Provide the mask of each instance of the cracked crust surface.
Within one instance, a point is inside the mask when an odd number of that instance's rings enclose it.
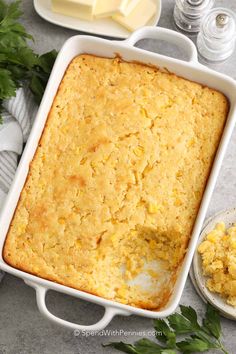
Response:
[[[224,95],[214,90],[157,69],[136,63],[127,63],[118,58],[110,59],[82,55],[75,58],[69,66],[54,101],[40,143],[30,167],[30,171],[9,230],[3,253],[5,261],[14,267],[50,280],[109,299],[147,309],[157,309],[165,305],[169,298],[175,281],[177,270],[184,256],[209,173],[228,113],[228,102]],[[150,286],[145,288],[144,283]]]

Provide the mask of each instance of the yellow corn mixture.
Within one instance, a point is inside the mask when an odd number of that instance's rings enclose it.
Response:
[[[38,148],[30,167],[29,174],[8,233],[4,249],[4,259],[13,266],[44,278],[112,300],[146,309],[157,309],[166,304],[173,289],[178,268],[183,260],[205,186],[224,126],[228,111],[228,102],[225,96],[217,91],[155,68],[137,63],[129,63],[118,58],[110,59],[81,54],[71,62],[61,83],[53,104]]]
[[[217,293],[226,299],[227,303],[235,307],[236,307],[236,224],[226,230],[225,224],[222,222],[215,226],[215,227],[206,237],[206,239],[202,242],[198,248],[198,252],[200,253],[202,258],[203,274],[207,276],[208,278],[206,285],[210,291]]]

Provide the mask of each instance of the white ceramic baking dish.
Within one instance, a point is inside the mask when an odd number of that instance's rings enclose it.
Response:
[[[220,168],[236,119],[236,84],[231,78],[211,70],[199,64],[197,58],[197,51],[191,40],[179,33],[167,29],[152,27],[145,27],[133,33],[126,41],[112,41],[86,36],[76,36],[69,39],[62,48],[58,56],[52,72],[33,127],[22,157],[13,183],[0,218],[0,246],[1,252],[0,265],[1,269],[23,279],[29,285],[35,288],[38,307],[41,313],[54,322],[72,329],[83,330],[100,330],[106,327],[115,315],[129,315],[134,314],[151,318],[158,318],[170,315],[177,307],[181,297],[189,270],[199,235],[201,230],[208,206]],[[164,68],[178,75],[222,91],[228,98],[230,102],[230,110],[223,134],[202,201],[200,209],[196,220],[188,250],[181,268],[171,297],[165,307],[159,311],[153,311],[141,309],[111,301],[52,282],[13,268],[3,261],[2,252],[4,241],[29,169],[29,165],[34,155],[51,106],[59,85],[67,67],[73,58],[82,53],[87,53],[105,57],[113,57],[118,54],[125,60],[130,61],[134,60]],[[77,297],[100,305],[106,308],[103,318],[98,323],[88,326],[81,325],[69,322],[55,316],[47,309],[45,300],[46,294],[49,289]],[[135,43],[142,38],[160,39],[180,46],[189,56],[190,61],[186,62],[153,53],[134,47]]]

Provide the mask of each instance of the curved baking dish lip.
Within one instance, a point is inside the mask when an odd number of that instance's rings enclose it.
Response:
[[[118,53],[124,60],[131,61],[138,61],[142,63],[154,65],[168,70],[193,81],[197,81],[201,83],[215,88],[226,94],[230,102],[230,110],[227,121],[211,172],[208,181],[192,233],[187,253],[177,277],[176,284],[172,295],[168,303],[163,309],[156,311],[147,310],[109,300],[38,277],[12,267],[3,260],[1,251],[0,268],[25,280],[26,283],[37,288],[38,285],[47,289],[54,290],[86,300],[103,306],[120,310],[124,314],[135,314],[151,318],[165,317],[172,313],[177,307],[181,297],[197,242],[204,220],[209,203],[222,162],[223,158],[235,124],[236,116],[236,99],[232,93],[236,88],[234,80],[222,74],[213,71],[203,66],[196,61],[196,52],[193,56],[193,62],[185,62],[178,59],[170,58],[163,55],[148,52],[142,49],[133,47],[134,41],[128,39],[122,42],[109,40],[86,36],[75,36],[67,40],[60,52],[53,69],[33,127],[20,162],[17,172],[9,193],[4,207],[0,216],[0,246],[2,250],[6,235],[22,189],[27,176],[30,162],[35,152],[52,103],[62,78],[70,61],[77,55],[84,53],[107,57],[113,57]],[[130,38],[135,39],[154,37],[159,38],[168,33],[167,38],[172,36],[176,39],[181,39],[181,35],[169,30],[157,28],[146,27],[134,33]]]

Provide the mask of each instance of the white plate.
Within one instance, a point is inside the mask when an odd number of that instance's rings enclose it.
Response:
[[[226,317],[231,319],[236,320],[236,309],[232,306],[226,303],[224,299],[216,293],[210,292],[206,286],[207,277],[203,276],[201,255],[196,251],[194,256],[193,263],[193,270],[192,274],[190,273],[191,278],[194,285],[198,293],[200,292],[203,298],[210,303],[220,311],[222,315]],[[236,221],[236,208],[224,211],[223,211],[208,219],[203,230],[200,235],[198,245],[200,244],[209,232],[213,230],[216,224],[220,222],[224,222],[227,228],[231,227]]]
[[[122,39],[127,38],[130,34],[130,32],[120,25],[111,19],[99,19],[92,21],[87,21],[72,17],[58,14],[51,11],[51,0],[34,0],[34,7],[39,16],[40,16],[47,21],[60,26],[92,34],[113,37]],[[147,25],[152,26],[156,26],[159,20],[161,13],[161,0],[153,0],[157,5],[157,9],[156,13],[148,23]]]

